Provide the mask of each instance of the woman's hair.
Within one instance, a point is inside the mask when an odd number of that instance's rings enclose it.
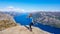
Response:
[[[31,14],[30,12],[29,17],[32,17],[32,13]]]

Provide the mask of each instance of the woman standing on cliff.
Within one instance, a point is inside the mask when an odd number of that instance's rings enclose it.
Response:
[[[30,31],[32,31],[32,27],[31,27],[34,23],[33,18],[31,12],[28,16],[29,26]]]

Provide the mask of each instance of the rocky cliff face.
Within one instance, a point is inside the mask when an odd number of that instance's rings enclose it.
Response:
[[[0,12],[0,31],[10,27],[15,26],[17,25],[13,19],[13,17],[7,14],[1,14]]]

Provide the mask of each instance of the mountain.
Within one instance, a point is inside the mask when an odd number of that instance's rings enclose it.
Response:
[[[11,16],[7,14],[1,14],[0,12],[0,31],[10,27],[15,26],[17,25],[12,16]]]
[[[15,16],[17,16],[21,14],[20,12],[12,11],[0,11],[1,14],[8,14],[14,17]]]
[[[35,21],[42,24],[47,25],[49,25],[53,27],[60,28],[60,12],[48,12],[40,11],[36,11],[38,12],[33,13],[35,12],[31,13],[33,14],[33,17],[34,21]],[[9,15],[14,17],[22,14],[23,13],[21,13],[14,11],[3,11],[5,12],[1,11],[0,10],[0,14],[9,14]]]
[[[60,12],[36,12],[31,14],[33,14],[34,21],[35,21],[42,24],[47,25],[49,25],[53,27],[60,28]]]

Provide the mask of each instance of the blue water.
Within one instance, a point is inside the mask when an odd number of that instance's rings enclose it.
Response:
[[[60,34],[60,28],[57,28],[45,25],[38,23],[32,26],[39,27],[41,29],[51,33],[58,34]],[[29,23],[27,20],[27,14],[22,14],[18,16],[15,16],[14,18],[16,22],[21,24],[22,25],[28,25]]]

